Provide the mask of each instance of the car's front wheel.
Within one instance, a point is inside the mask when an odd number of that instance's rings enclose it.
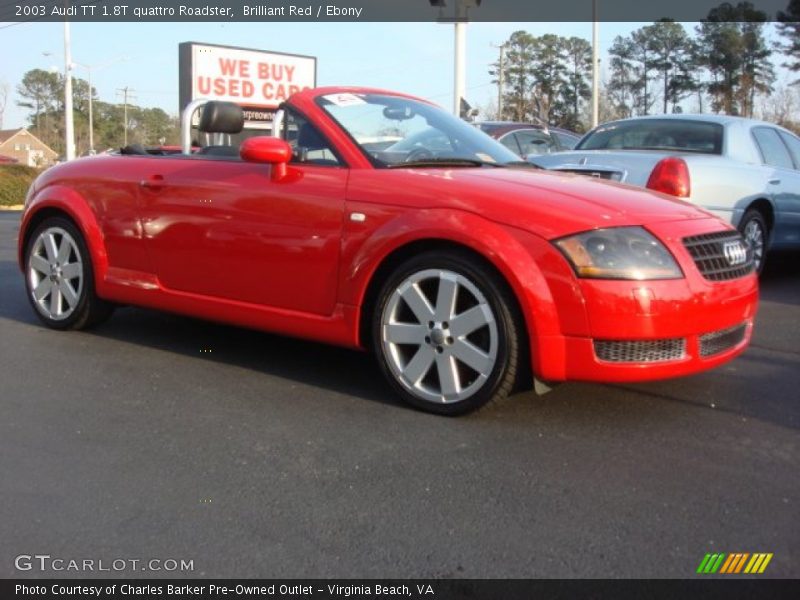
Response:
[[[749,245],[753,254],[754,266],[756,272],[760,274],[763,270],[766,258],[767,241],[769,232],[764,218],[760,211],[754,209],[750,209],[745,212],[739,225],[739,230],[745,240]]]
[[[521,336],[514,321],[514,303],[504,283],[491,268],[467,255],[456,252],[423,253],[404,263],[388,279],[380,292],[373,320],[373,341],[381,369],[400,396],[411,405],[436,414],[457,415],[475,410],[489,402],[507,396],[515,383],[519,361]]]
[[[50,217],[39,224],[30,237],[26,247],[25,262],[27,295],[38,317],[48,326],[55,329],[81,329],[100,322],[109,316],[113,310],[111,305],[96,296],[94,289],[94,276],[88,249],[79,230],[71,221],[62,217]]]

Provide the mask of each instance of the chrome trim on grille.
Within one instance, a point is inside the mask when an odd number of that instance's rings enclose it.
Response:
[[[699,337],[700,356],[705,358],[727,351],[737,346],[743,342],[745,338],[747,330],[747,323],[743,323],[733,327],[704,334]]]
[[[745,276],[753,271],[754,262],[752,249],[737,231],[723,231],[699,235],[683,238],[683,244],[692,257],[700,273],[707,279],[713,281],[723,281]]]
[[[686,356],[686,340],[682,338],[674,338],[672,339],[646,340],[594,340],[594,350],[598,359],[606,362],[627,363],[649,363],[679,360]]]

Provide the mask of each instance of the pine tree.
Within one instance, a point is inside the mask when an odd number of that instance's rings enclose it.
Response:
[[[800,0],[790,0],[786,12],[779,11],[777,17],[777,29],[784,41],[776,43],[777,48],[785,54],[788,60],[781,65],[795,72],[800,71]],[[800,82],[798,78],[794,83]]]

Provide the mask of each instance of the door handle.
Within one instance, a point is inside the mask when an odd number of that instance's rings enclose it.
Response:
[[[779,179],[772,179],[767,182],[771,185],[779,185],[781,182],[781,180]]]
[[[154,175],[147,179],[142,179],[139,183],[140,187],[149,189],[156,190],[163,188],[165,184],[164,177],[161,175]]]

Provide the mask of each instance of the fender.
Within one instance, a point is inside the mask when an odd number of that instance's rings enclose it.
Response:
[[[21,269],[24,273],[24,266],[25,240],[29,233],[30,224],[41,211],[47,209],[56,209],[65,213],[71,218],[81,232],[88,247],[93,268],[95,283],[98,294],[102,296],[102,290],[108,267],[108,259],[102,232],[95,215],[84,198],[73,189],[62,185],[51,185],[38,190],[25,210],[22,220],[18,242],[18,260]]]
[[[777,222],[779,213],[774,198],[774,194],[762,192],[747,196],[736,202],[731,210],[732,215],[730,219],[730,223],[737,228],[742,217],[747,210],[757,203],[769,205],[773,219]]]
[[[357,306],[359,323],[368,287],[377,270],[390,254],[411,243],[422,241],[449,241],[471,249],[489,261],[506,280],[520,305],[529,335],[534,368],[538,373],[544,350],[544,338],[560,338],[558,311],[546,279],[529,251],[519,240],[520,234],[535,237],[488,220],[472,213],[450,209],[424,209],[404,213],[386,222],[358,247],[352,259],[343,261],[344,268],[340,280],[340,303]]]

